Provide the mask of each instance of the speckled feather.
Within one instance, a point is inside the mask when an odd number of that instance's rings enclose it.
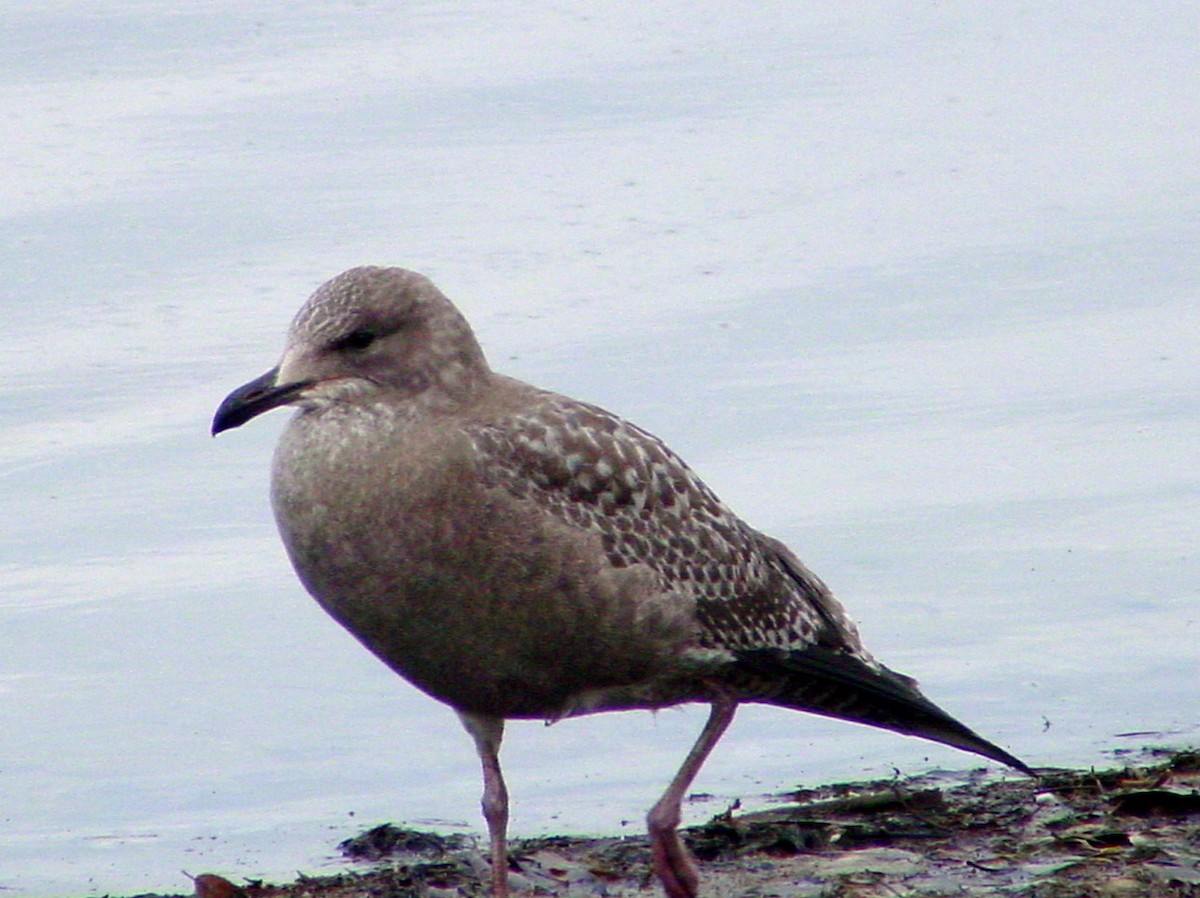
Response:
[[[747,525],[659,438],[601,408],[556,394],[522,386],[525,400],[521,413],[464,427],[473,440],[482,480],[576,528],[598,534],[607,560],[615,568],[639,566],[653,570],[659,590],[693,602],[700,655],[722,654],[726,662],[711,669],[707,682],[746,701],[770,703],[924,736],[1009,762],[1015,760],[956,721],[922,695],[915,681],[880,664],[863,646],[855,625],[824,583],[784,545]],[[669,677],[626,690],[607,690],[595,702],[596,707],[647,706],[707,698],[704,687],[680,685]],[[582,700],[567,714],[594,710]]]
[[[703,647],[715,649],[779,649],[799,652],[816,645],[841,647],[870,662],[853,625],[822,582],[792,558],[784,562],[785,548],[746,525],[659,438],[600,408],[548,392],[538,392],[524,413],[470,428],[485,478],[571,525],[599,533],[608,561],[617,568],[643,564],[654,571],[662,591],[677,593],[694,602]]]

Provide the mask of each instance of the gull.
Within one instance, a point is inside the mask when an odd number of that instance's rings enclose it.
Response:
[[[296,409],[274,453],[271,496],[278,528],[296,574],[318,603],[392,670],[456,711],[475,744],[483,771],[482,811],[488,828],[493,896],[508,896],[508,796],[498,755],[506,719],[559,719],[598,712],[708,703],[707,723],[647,819],[654,869],[669,898],[696,898],[699,874],[678,834],[682,799],[742,702],[762,703],[861,723],[953,746],[1031,774],[1024,762],[976,734],[923,696],[914,680],[883,666],[864,647],[856,627],[830,591],[785,545],[742,522],[659,438],[603,409],[493,372],[464,316],[430,280],[404,268],[358,267],[323,283],[297,313],[278,366],[230,393],[214,415],[214,435],[285,404]]]

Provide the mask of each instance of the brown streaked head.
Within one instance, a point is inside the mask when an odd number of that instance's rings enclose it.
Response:
[[[271,409],[287,404],[315,407],[334,402],[367,402],[372,394],[385,393],[406,398],[435,389],[448,397],[461,397],[489,374],[486,361],[465,318],[427,278],[401,268],[360,267],[344,272],[319,287],[296,315],[289,331],[286,348],[278,366],[230,393],[219,406],[212,424],[213,435],[234,428]]]

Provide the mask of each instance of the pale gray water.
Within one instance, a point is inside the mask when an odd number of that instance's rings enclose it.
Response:
[[[7,515],[0,544],[0,890],[15,896],[188,889],[179,868],[240,878],[318,871],[337,838],[383,819],[478,828],[476,758],[452,714],[398,681],[320,613],[292,578],[267,512],[266,470],[281,414],[212,442],[206,427],[220,397],[273,362],[290,315],[317,282],[355,263],[403,264],[430,273],[470,316],[497,368],[611,407],[668,439],[748,520],[789,542],[844,598],[882,659],[919,677],[932,697],[1034,765],[1109,763],[1114,748],[1200,740],[1197,663],[1200,508],[1200,126],[1198,17],[1185,5],[1072,4],[1064,8],[761,5],[733,16],[723,4],[406,3],[402,13],[368,4],[290,4],[286,9],[67,2],[6,11],[0,71],[0,255],[4,266],[0,480]],[[634,827],[689,745],[702,715],[697,709],[512,727],[505,747],[518,833]],[[777,710],[745,709],[697,784],[727,801],[794,785],[974,763],[951,750]]]

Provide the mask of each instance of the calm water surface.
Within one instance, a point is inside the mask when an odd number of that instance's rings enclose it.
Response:
[[[1044,11],[962,6],[899,13],[873,3],[815,10],[768,4],[732,20],[723,5],[409,3],[401,13],[367,4],[302,4],[249,14],[243,6],[67,3],[9,12],[0,71],[0,257],[3,261],[0,429],[0,570],[0,893],[31,896],[188,889],[178,870],[273,878],[326,869],[336,840],[382,819],[479,831],[477,761],[453,714],[397,680],[324,616],[295,583],[274,533],[266,498],[267,466],[283,413],[212,442],[206,427],[222,395],[273,363],[291,313],[318,282],[356,263],[403,264],[432,274],[472,319],[496,368],[616,409],[668,439],[749,521],[789,542],[846,600],[874,650],[964,719],[1035,765],[1111,763],[1113,750],[1200,740],[1197,670],[1200,509],[1200,181],[1200,109],[1180,87],[1200,77],[1194,13],[1090,3]],[[694,737],[701,708],[511,727],[505,749],[517,833],[634,829]],[[696,786],[718,798],[692,808],[693,818],[792,785],[974,764],[952,750],[782,711],[745,708]]]

